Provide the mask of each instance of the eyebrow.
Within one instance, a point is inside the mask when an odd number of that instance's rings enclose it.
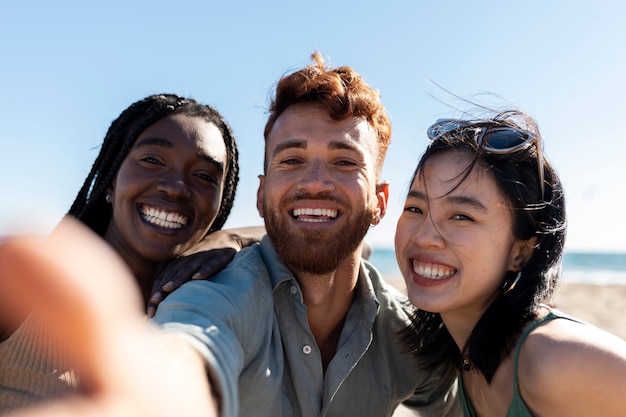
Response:
[[[272,154],[272,156],[274,156],[284,150],[292,148],[302,149],[306,149],[307,147],[307,143],[303,140],[289,140],[278,144],[275,148]]]
[[[361,149],[356,146],[352,143],[351,142],[337,141],[332,141],[331,143],[330,141],[328,148],[332,150],[347,150],[359,153],[362,153]]]
[[[447,202],[455,205],[459,205],[470,206],[483,212],[488,212],[487,207],[483,204],[476,198],[460,195],[445,195],[438,198],[444,198]],[[419,191],[415,191],[413,190],[408,192],[408,197],[411,197],[422,200],[427,201],[428,197],[426,193]]]
[[[307,149],[307,141],[294,139],[286,141],[277,145],[273,152],[272,156],[274,156],[283,150],[292,148],[303,149]],[[362,153],[360,149],[352,143],[341,141],[331,141],[328,145],[328,149],[333,150],[347,150],[355,152]]]
[[[174,147],[172,142],[168,140],[163,138],[153,137],[148,137],[136,142],[134,147],[139,148],[139,147],[153,145],[171,149]],[[202,152],[197,152],[196,155],[198,158],[203,160],[217,167],[219,170],[224,171],[224,164],[213,157],[209,155]]]

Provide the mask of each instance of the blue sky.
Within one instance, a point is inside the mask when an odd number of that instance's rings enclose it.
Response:
[[[382,176],[392,184],[388,216],[368,236],[376,245],[392,247],[395,225],[414,165],[426,145],[425,130],[435,119],[459,114],[438,100],[458,106],[459,102],[434,85],[430,80],[463,97],[483,103],[493,102],[493,94],[528,111],[538,120],[545,142],[545,150],[566,184],[569,214],[568,250],[626,252],[626,222],[622,213],[626,205],[624,161],[626,143],[621,125],[626,107],[626,7],[621,1],[531,0],[517,2],[487,1],[316,1],[305,6],[295,1],[202,1],[180,0],[176,2],[113,0],[103,2],[26,0],[1,2],[0,8],[0,136],[0,234],[50,230],[67,211],[90,168],[110,122],[129,104],[152,93],[169,92],[185,95],[215,106],[229,121],[235,132],[241,152],[241,183],[229,226],[262,224],[255,207],[257,176],[262,171],[263,129],[270,90],[281,75],[309,63],[312,51],[319,50],[332,65],[352,65],[380,92],[393,122],[393,137]]]

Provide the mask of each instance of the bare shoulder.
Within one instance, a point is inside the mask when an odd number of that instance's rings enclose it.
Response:
[[[521,349],[518,369],[520,386],[520,391],[525,402],[538,415],[626,415],[626,404],[623,400],[623,396],[626,391],[626,342],[618,337],[594,326],[565,319],[555,319],[537,328],[528,336]],[[566,411],[573,414],[562,414]]]

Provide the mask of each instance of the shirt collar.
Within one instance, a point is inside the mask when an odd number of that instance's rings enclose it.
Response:
[[[260,243],[260,250],[261,256],[269,272],[272,288],[275,289],[282,283],[296,281],[292,273],[279,256],[271,242],[269,237],[265,234]],[[356,291],[355,302],[364,307],[371,305],[376,311],[380,304],[374,288],[373,279],[380,287],[380,274],[369,262],[362,260],[360,266]]]

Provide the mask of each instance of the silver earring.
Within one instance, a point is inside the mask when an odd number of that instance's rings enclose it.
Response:
[[[511,292],[519,281],[521,277],[522,274],[521,269],[517,274],[513,282],[509,285],[508,281],[505,281],[501,289],[501,293],[503,294],[507,294]]]
[[[110,204],[111,202],[111,196],[110,194],[106,194],[105,199],[106,202]]]

